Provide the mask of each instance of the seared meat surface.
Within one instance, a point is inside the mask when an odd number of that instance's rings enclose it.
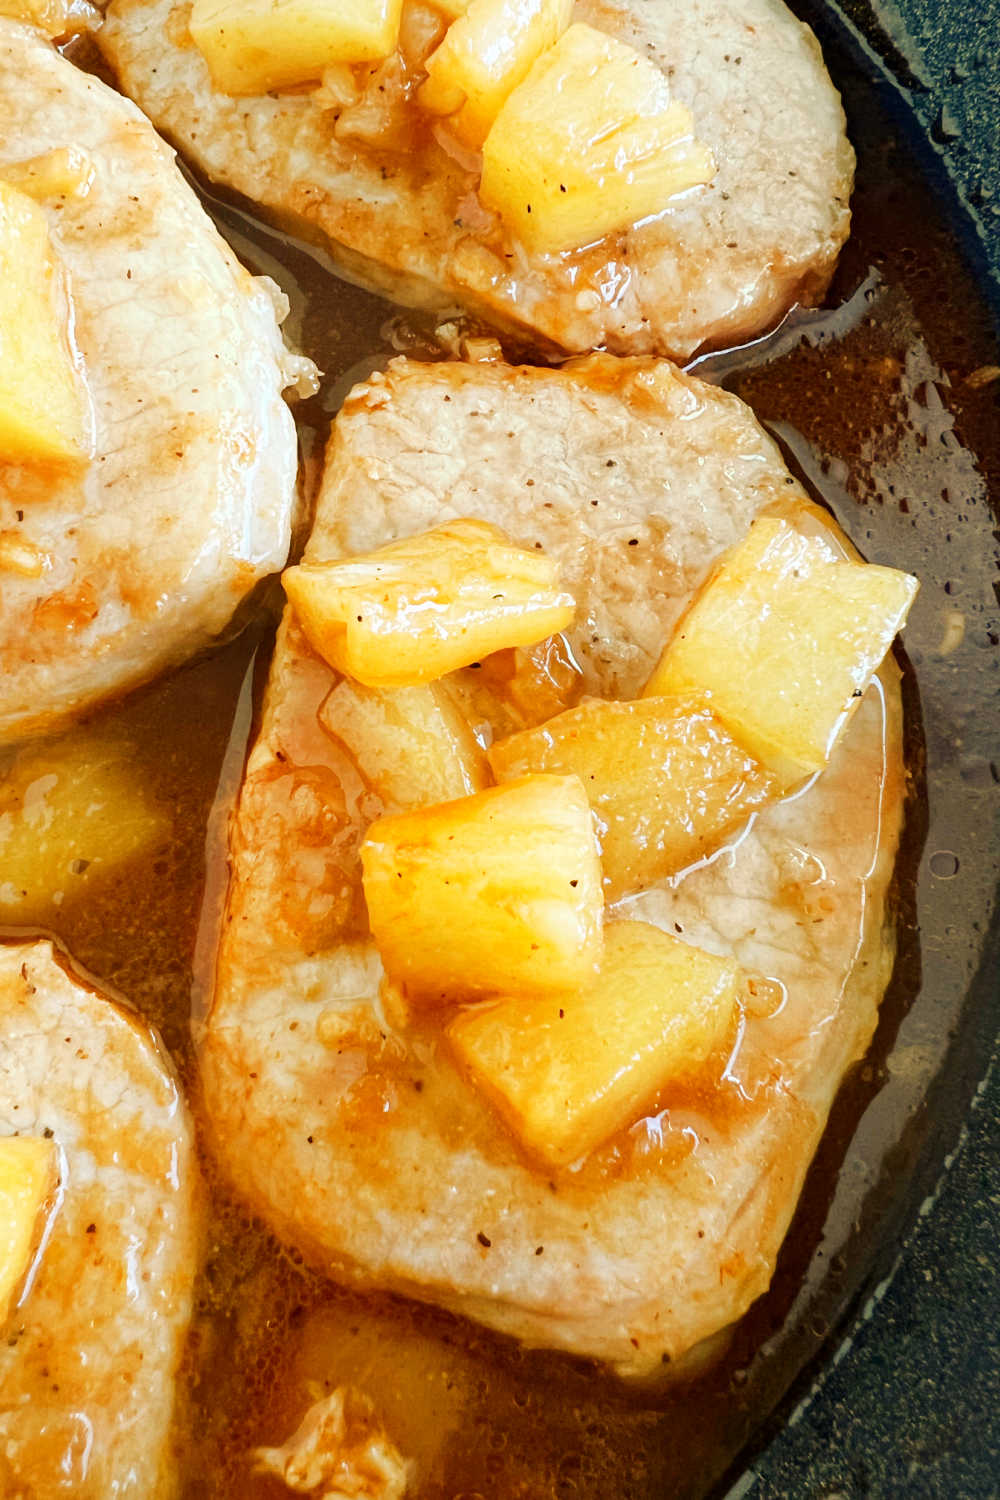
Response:
[[[392,70],[376,76],[361,102],[374,118],[363,135],[340,124],[337,101],[321,90],[232,99],[213,87],[206,64],[187,33],[187,7],[176,0],[113,0],[99,40],[122,85],[180,150],[212,179],[240,192],[289,230],[332,251],[346,273],[407,304],[438,309],[461,305],[494,324],[571,354],[602,347],[623,354],[655,353],[686,361],[699,347],[734,345],[766,329],[796,302],[810,304],[822,296],[849,228],[854,156],[845,136],[843,113],[812,33],[777,0],[578,0],[573,16],[628,42],[663,67],[675,97],[692,109],[697,135],[711,148],[719,170],[710,185],[674,199],[662,214],[577,252],[533,256],[511,239],[477,200],[478,166],[444,151],[412,101],[414,79],[402,86]]]
[[[0,741],[50,727],[182,659],[217,635],[258,580],[283,565],[289,544],[297,455],[294,425],[281,393],[302,367],[283,348],[271,285],[255,280],[236,262],[177,170],[171,153],[132,104],[64,60],[36,31],[0,17],[0,170],[71,144],[93,168],[89,190],[44,201],[51,239],[67,273],[73,306],[73,334],[84,365],[94,423],[94,457],[82,472],[58,474],[0,462]]]
[[[176,1474],[169,1438],[176,1376],[190,1314],[198,1247],[198,1188],[192,1134],[177,1082],[155,1039],[138,1019],[72,978],[55,959],[49,943],[0,946],[0,1133],[50,1137],[56,1144],[61,1177],[51,1230],[28,1294],[11,1313],[0,1340],[0,1494],[37,1500],[160,1500],[174,1493]]]
[[[359,883],[358,840],[381,806],[359,769],[317,719],[337,675],[312,652],[287,611],[231,837],[232,876],[213,1005],[200,1039],[204,1096],[217,1151],[238,1189],[276,1231],[332,1276],[437,1302],[526,1341],[608,1361],[627,1376],[693,1368],[766,1285],[841,1076],[868,1045],[893,955],[885,904],[900,820],[903,779],[897,675],[890,662],[871,688],[827,769],[804,793],[765,810],[729,850],[680,877],[620,902],[614,915],[643,918],[714,952],[734,955],[759,981],[759,1002],[711,1088],[668,1087],[659,1108],[572,1169],[547,1171],[530,1164],[449,1059],[436,1023],[402,1025],[380,1000],[381,965],[368,933]],[[720,553],[739,539],[762,508],[784,500],[807,515],[809,504],[749,411],[735,398],[654,361],[591,357],[557,372],[493,364],[424,366],[401,360],[353,391],[335,425],[308,561],[362,552],[456,516],[478,516],[555,558],[579,608],[567,635],[587,692],[614,698],[638,695],[669,631]]]

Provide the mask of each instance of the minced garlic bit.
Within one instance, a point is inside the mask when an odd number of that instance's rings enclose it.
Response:
[[[292,1436],[279,1448],[260,1447],[254,1453],[256,1471],[274,1476],[296,1493],[312,1496],[314,1500],[402,1500],[412,1475],[412,1464],[405,1460],[386,1435],[369,1398],[354,1387],[344,1386],[315,1401]]]

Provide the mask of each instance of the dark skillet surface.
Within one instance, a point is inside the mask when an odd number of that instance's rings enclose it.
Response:
[[[1000,1495],[1000,1075],[997,996],[1000,953],[995,907],[991,928],[982,920],[998,870],[995,821],[1000,792],[996,762],[1000,733],[994,656],[967,685],[993,756],[991,786],[979,788],[978,808],[994,827],[969,896],[953,880],[946,895],[957,919],[944,955],[956,974],[975,971],[952,1046],[922,1112],[923,1149],[909,1171],[902,1204],[889,1221],[847,1321],[795,1384],[766,1428],[749,1463],[738,1464],[718,1494],[756,1500],[899,1496],[977,1500]],[[828,54],[851,29],[865,67],[932,181],[1000,326],[1000,74],[995,53],[1000,35],[1000,0],[967,7],[948,0],[888,0],[877,16],[866,4],[846,0],[845,9],[797,7],[815,27]],[[923,849],[921,876],[934,883],[932,836]],[[929,774],[934,806],[933,725],[928,725]],[[933,966],[925,965],[924,987],[935,978]]]

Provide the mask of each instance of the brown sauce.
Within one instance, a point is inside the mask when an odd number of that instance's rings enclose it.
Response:
[[[985,560],[997,551],[985,485],[1000,472],[999,384],[976,374],[996,362],[983,303],[930,194],[875,99],[842,75],[860,160],[853,232],[824,312],[794,319],[766,345],[702,361],[698,372],[724,381],[750,403],[866,556],[919,573],[924,584],[908,634],[907,702],[912,811],[897,886],[901,952],[873,1053],[842,1091],[769,1294],[750,1311],[722,1363],[701,1380],[653,1399],[624,1391],[591,1367],[556,1355],[529,1353],[447,1314],[387,1297],[360,1297],[315,1277],[232,1202],[206,1160],[213,1207],[181,1389],[178,1458],[184,1500],[285,1496],[282,1485],[250,1474],[247,1454],[255,1444],[284,1442],[311,1400],[347,1380],[371,1392],[398,1447],[419,1462],[425,1500],[687,1496],[706,1494],[758,1427],[861,1284],[874,1219],[898,1223],[903,1209],[887,1182],[916,1161],[928,1137],[921,1105],[960,1018],[968,913],[986,911],[986,885],[973,873],[984,836],[973,812],[978,792],[985,813],[1000,778],[967,684],[997,670],[997,619]],[[230,643],[92,719],[130,741],[145,785],[170,816],[171,836],[149,859],[123,867],[38,915],[31,928],[52,931],[80,965],[123,994],[159,1028],[197,1107],[189,1020],[203,1001],[215,915],[223,893],[225,819],[239,775],[273,633],[277,593],[262,593]],[[430,325],[333,278],[314,258],[231,206],[216,205],[221,224],[248,265],[275,275],[294,300],[290,334],[327,371],[323,391],[300,412],[304,457],[313,474],[329,419],[350,385],[392,351],[432,352]]]

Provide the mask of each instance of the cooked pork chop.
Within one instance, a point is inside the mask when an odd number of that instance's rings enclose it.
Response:
[[[50,1500],[71,1494],[77,1500],[157,1500],[174,1492],[169,1438],[175,1379],[190,1312],[197,1253],[197,1181],[191,1132],[176,1081],[153,1036],[137,1019],[69,976],[54,958],[50,943],[0,946],[0,1133],[54,1138],[60,1164],[58,1204],[31,1288],[9,1317],[0,1342],[0,1494],[20,1500]]]
[[[733,848],[684,876],[621,902],[619,909],[737,960],[760,979],[761,1002],[719,1084],[704,1092],[669,1088],[658,1109],[573,1170],[545,1171],[529,1165],[475,1092],[455,1071],[432,1025],[408,1029],[386,1014],[379,998],[380,962],[367,931],[358,887],[357,842],[380,803],[316,717],[336,675],[312,653],[289,612],[278,637],[259,737],[251,754],[231,838],[232,876],[213,1005],[200,1041],[205,1095],[218,1150],[238,1188],[277,1231],[333,1276],[438,1302],[524,1340],[602,1359],[630,1376],[690,1367],[767,1286],[808,1165],[844,1071],[868,1046],[893,953],[885,906],[901,814],[902,774],[897,674],[890,664],[870,690],[826,771],[803,793],[762,813]],[[457,516],[479,516],[554,557],[579,609],[568,635],[588,692],[621,699],[639,693],[672,626],[720,552],[741,538],[760,509],[784,498],[805,519],[809,505],[746,406],[660,362],[592,356],[560,370],[397,362],[353,392],[335,424],[309,561],[360,552]]]
[[[617,353],[662,353],[683,361],[701,347],[740,343],[775,322],[794,303],[820,299],[848,230],[854,156],[844,134],[843,112],[812,33],[775,0],[578,0],[574,16],[634,45],[667,72],[674,95],[692,110],[697,133],[713,152],[719,170],[709,187],[680,196],[660,215],[577,253],[529,255],[477,201],[478,165],[445,153],[408,100],[378,115],[386,90],[400,85],[391,68],[376,77],[349,121],[325,90],[233,99],[213,88],[206,64],[186,32],[189,7],[178,0],[113,0],[99,40],[123,87],[202,172],[253,200],[291,230],[330,249],[349,274],[407,304],[441,309],[458,303],[493,323],[573,353],[605,347]]]
[[[32,29],[0,18],[0,177],[6,167],[70,145],[85,152],[94,176],[86,196],[67,195],[44,202],[53,243],[67,271],[73,304],[75,340],[83,359],[95,426],[94,457],[82,473],[58,476],[0,462],[0,741],[45,728],[185,657],[220,632],[256,581],[281,566],[287,555],[297,460],[294,424],[280,392],[296,376],[297,364],[283,348],[270,286],[252,278],[234,259],[181,177],[170,153],[133,105],[71,65]]]

